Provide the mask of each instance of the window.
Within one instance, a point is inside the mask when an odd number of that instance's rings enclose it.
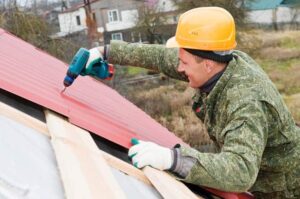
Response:
[[[94,20],[96,23],[96,13],[92,13],[93,22]]]
[[[112,33],[112,37],[111,35],[112,39],[113,40],[123,40],[122,33]]]
[[[80,16],[76,16],[76,21],[78,26],[81,25]]]
[[[110,22],[114,22],[119,21],[118,10],[109,10],[108,13],[108,21]]]

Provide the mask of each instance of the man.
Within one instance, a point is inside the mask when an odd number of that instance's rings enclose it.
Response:
[[[251,191],[258,198],[300,198],[300,132],[276,88],[256,62],[243,52],[232,50],[236,47],[235,36],[235,26],[233,18],[226,10],[216,7],[193,8],[180,16],[175,37],[169,39],[165,47],[160,45],[130,44],[124,42],[112,41],[109,47],[105,49],[101,48],[91,50],[91,57],[87,65],[102,54],[110,63],[123,65],[138,66],[162,72],[173,78],[188,81],[189,86],[196,89],[196,94],[193,98],[193,109],[196,115],[205,125],[211,138],[219,149],[218,153],[203,153],[191,148],[183,146],[176,146],[172,149],[165,148],[154,143],[134,140],[137,144],[130,148],[129,153],[134,165],[139,168],[149,165],[160,170],[167,170],[175,174],[183,181],[224,191],[237,192]]]

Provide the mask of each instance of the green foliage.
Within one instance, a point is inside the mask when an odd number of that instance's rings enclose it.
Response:
[[[198,7],[215,6],[221,7],[227,10],[231,13],[234,18],[236,23],[240,26],[244,26],[246,21],[247,13],[246,15],[246,10],[243,6],[243,0],[231,0],[227,1],[223,0],[173,0],[173,1],[178,7],[180,12],[184,12],[191,9]]]
[[[76,51],[80,46],[76,46],[71,42],[65,39],[54,39],[50,38],[51,30],[50,26],[44,20],[37,16],[29,13],[21,12],[15,8],[16,9],[5,10],[0,16],[0,27],[6,30],[39,48],[46,51],[52,55],[56,57],[65,61],[70,61],[70,60]]]
[[[47,37],[49,30],[47,25],[44,21],[33,15],[26,14],[17,10],[13,11],[12,13],[12,11],[4,13],[5,23],[5,28],[17,36],[37,46],[40,46],[42,41],[44,41]]]

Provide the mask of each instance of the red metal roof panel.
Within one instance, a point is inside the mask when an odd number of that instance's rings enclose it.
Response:
[[[69,87],[62,95],[60,92],[63,87],[63,80],[68,66],[63,62],[36,48],[30,44],[0,29],[0,86],[1,88],[41,105],[68,117],[70,122],[127,148],[130,146],[130,138],[135,137],[145,140],[154,141],[164,146],[171,147],[178,143],[182,143],[182,141],[130,102],[124,98],[115,91],[102,83],[89,77],[78,77],[71,87]]]

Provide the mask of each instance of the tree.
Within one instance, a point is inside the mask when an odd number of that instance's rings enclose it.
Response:
[[[300,5],[298,5],[294,6],[294,7],[290,9],[291,18],[290,29],[297,29],[297,28],[299,24],[300,23],[296,20],[300,18]]]
[[[77,50],[80,46],[75,44],[69,40],[63,39],[53,39],[49,36],[51,33],[51,28],[49,24],[44,20],[40,17],[33,14],[23,12],[19,11],[17,6],[12,7],[3,9],[0,15],[0,27],[6,30],[28,42],[39,48],[44,50],[56,57],[65,61],[69,62]]]
[[[178,12],[184,12],[193,8],[199,7],[210,6],[216,6],[221,7],[227,10],[231,13],[234,18],[237,25],[241,26],[245,25],[245,24],[247,17],[247,11],[245,7],[244,8],[245,2],[245,0],[195,0],[172,0],[174,4],[178,6]],[[250,1],[255,1],[253,0],[247,0]]]
[[[278,31],[279,30],[277,20],[277,12],[278,8],[274,8],[272,11],[272,24],[275,31]]]
[[[164,43],[165,40],[175,34],[175,29],[174,27],[174,31],[170,30],[169,26],[173,26],[167,23],[167,18],[166,13],[161,12],[159,7],[157,3],[154,3],[150,4],[150,3],[146,1],[140,8],[139,13],[139,15],[137,19],[135,31],[136,33],[144,35],[147,39],[147,40],[150,44],[159,43],[159,44]],[[164,30],[168,29],[168,31]]]

